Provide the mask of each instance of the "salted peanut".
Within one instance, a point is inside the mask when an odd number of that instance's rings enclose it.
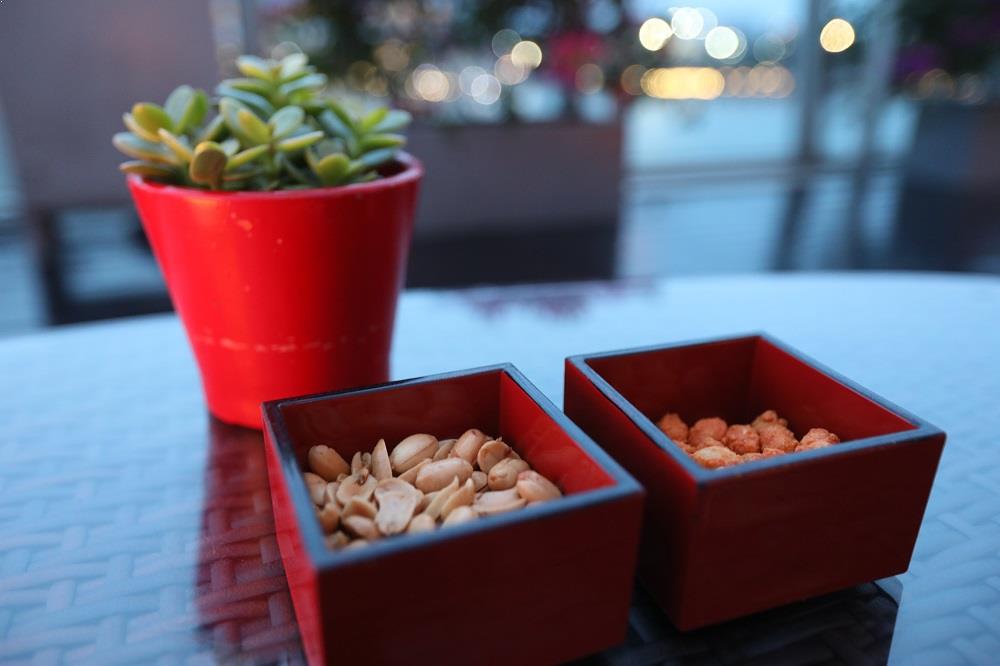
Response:
[[[421,469],[418,474],[414,485],[423,492],[431,492],[440,490],[449,484],[453,478],[458,478],[459,482],[463,483],[470,478],[473,471],[472,465],[462,458],[448,458],[440,461],[432,461]]]
[[[407,533],[413,534],[434,531],[436,527],[435,519],[426,514],[420,514],[413,517],[407,529]]]
[[[761,455],[765,458],[778,456],[787,454],[785,450],[780,449],[768,447],[763,447]]]
[[[459,490],[459,482],[456,476],[449,485],[437,492],[424,511],[424,513],[436,520],[441,514],[442,509],[444,505],[453,494]]]
[[[380,533],[387,536],[401,533],[406,529],[423,495],[407,490],[394,490],[379,492],[378,499],[379,505],[378,512],[375,518],[375,523]]]
[[[719,468],[737,464],[741,461],[740,456],[724,446],[713,446],[700,449],[693,454],[692,458],[704,467],[711,469]]]
[[[357,497],[353,497],[343,508],[341,512],[341,520],[354,515],[359,515],[373,520],[377,514],[377,508],[371,501]]]
[[[347,474],[351,468],[343,458],[333,449],[324,445],[318,445],[310,448],[307,457],[309,466],[312,471],[323,478],[327,481],[337,481],[340,474]]]
[[[345,546],[342,550],[355,550],[369,546],[369,541],[364,539],[358,539],[351,542]]]
[[[423,497],[423,493],[410,484],[399,478],[390,478],[378,482],[374,494],[376,500],[380,501],[382,496],[391,493],[409,493],[417,496],[418,500]]]
[[[508,458],[513,458],[518,460],[522,459],[520,455],[513,449],[511,449],[508,454]]]
[[[476,519],[479,515],[469,506],[460,506],[451,512],[441,525],[446,526],[452,526],[471,521]]]
[[[363,539],[377,539],[380,535],[375,523],[372,519],[359,515],[353,515],[342,519],[341,524],[346,532],[350,535]]]
[[[339,525],[341,512],[339,506],[335,502],[325,504],[322,508],[317,511],[317,515],[324,532],[331,533],[336,530]]]
[[[517,478],[516,489],[519,495],[528,502],[542,500],[547,500],[554,499],[563,495],[556,485],[540,474],[532,470],[527,470],[519,473]]]
[[[353,455],[351,462],[351,473],[356,474],[365,468],[362,451],[358,451]]]
[[[755,418],[750,426],[756,430],[760,430],[762,427],[775,424],[787,427],[788,422],[785,418],[780,418],[774,410],[769,409],[763,412]]]
[[[761,448],[769,448],[778,449],[787,453],[794,451],[798,443],[795,439],[793,433],[787,428],[779,424],[770,424],[761,427],[758,431]]]
[[[352,498],[357,497],[361,499],[370,500],[378,482],[374,477],[369,475],[365,469],[357,474],[351,476],[341,482],[336,494],[336,500],[345,506]]]
[[[421,469],[432,462],[432,458],[423,460],[414,467],[399,475],[398,479],[403,481],[412,485],[415,484],[416,479]]]
[[[479,450],[490,438],[481,431],[473,428],[466,431],[459,437],[451,451],[450,456],[461,458],[465,460],[472,465],[476,464]]]
[[[520,497],[516,488],[496,491],[489,491],[478,495],[472,505],[472,508],[480,515],[490,515],[503,513],[521,508],[526,505],[526,501]]]
[[[740,458],[741,458],[740,462],[745,463],[763,459],[767,457],[763,453],[757,452],[750,452],[741,455]]]
[[[449,497],[442,507],[441,516],[446,519],[453,511],[462,506],[470,506],[476,497],[476,491],[470,478],[457,490]]]
[[[714,446],[725,446],[722,441],[713,437],[707,433],[703,432],[693,432],[689,437],[688,444],[686,450],[692,453],[698,450]]]
[[[512,450],[503,440],[498,439],[489,441],[483,444],[477,455],[477,460],[480,470],[488,474],[495,464],[508,457]]]
[[[325,541],[328,547],[336,550],[344,547],[350,543],[350,537],[342,531],[338,531],[326,537]]]
[[[337,502],[336,495],[340,485],[340,483],[336,482],[330,482],[325,484],[324,499],[324,503]]]
[[[438,448],[438,441],[434,436],[427,434],[414,434],[405,438],[395,446],[389,456],[392,470],[398,475],[412,468],[424,460],[432,457]]]
[[[841,442],[838,436],[823,428],[811,428],[800,441],[800,446],[809,446],[815,443],[824,442],[827,446]]]
[[[722,441],[727,430],[727,425],[725,421],[718,417],[709,417],[697,420],[691,427],[689,431],[689,444],[691,438],[697,435],[706,434],[716,440]]]
[[[750,425],[730,425],[722,442],[733,451],[740,454],[757,453],[761,451],[759,434]]]
[[[303,477],[306,484],[311,500],[318,506],[322,506],[326,501],[324,495],[327,483],[320,475],[308,472],[304,472]]]
[[[487,486],[488,482],[488,475],[479,470],[474,470],[470,477],[475,487],[477,493]]]
[[[457,439],[447,439],[439,441],[438,448],[432,459],[435,461],[444,459],[449,456],[453,448],[457,441]]]
[[[520,459],[506,458],[495,464],[490,470],[488,474],[488,486],[492,491],[505,490],[514,487],[517,481],[518,474],[531,468],[528,463]]]
[[[657,427],[669,437],[676,442],[686,442],[689,432],[689,426],[675,413],[666,413],[657,423]]]
[[[384,439],[380,439],[374,448],[372,454],[371,469],[372,473],[378,481],[391,478],[393,475],[386,444]]]
[[[436,492],[424,493],[417,510],[419,513],[423,513],[429,506],[434,499],[439,493],[440,491]]]

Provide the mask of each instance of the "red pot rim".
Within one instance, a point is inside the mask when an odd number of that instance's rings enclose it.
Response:
[[[130,187],[150,192],[160,192],[187,197],[197,197],[209,199],[238,199],[242,201],[265,200],[289,200],[322,197],[336,198],[375,192],[419,180],[424,174],[423,165],[418,159],[406,152],[399,152],[394,162],[403,167],[399,172],[370,182],[295,190],[262,191],[245,191],[223,192],[178,186],[151,181],[134,174],[126,177]]]

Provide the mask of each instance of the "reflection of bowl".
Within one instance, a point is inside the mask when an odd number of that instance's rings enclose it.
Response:
[[[642,509],[642,489],[511,366],[501,366],[392,383],[370,388],[264,403],[265,434],[278,540],[306,652],[312,663],[554,663],[593,653],[624,640]],[[455,437],[471,426],[503,437],[532,467],[558,484],[567,496],[541,505],[421,534],[387,538],[362,549],[338,552],[327,549],[301,474],[309,446],[325,442],[349,459],[358,450],[370,450],[380,437],[394,443],[415,431]]]
[[[942,432],[763,335],[572,357],[566,361],[565,412],[646,486],[648,497],[639,566],[640,578],[679,629],[691,629],[902,572],[908,565],[945,437]],[[721,416],[730,422],[746,423],[765,409],[777,409],[797,434],[817,425],[839,434],[844,444],[772,458],[718,470],[704,470],[660,432],[652,421],[667,411],[676,411],[689,423],[706,416]]]

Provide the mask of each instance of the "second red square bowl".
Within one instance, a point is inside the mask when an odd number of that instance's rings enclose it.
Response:
[[[306,653],[311,663],[550,664],[575,658],[615,645],[625,638],[641,519],[643,494],[640,486],[509,364],[489,368],[402,381],[369,388],[265,403],[264,414],[269,473],[278,541]],[[392,444],[417,431],[452,438],[473,427],[502,438],[539,472],[560,486],[565,496],[538,506],[423,533],[385,538],[357,551],[329,551],[302,478],[309,447],[327,443],[348,460],[356,451],[370,451],[380,437]]]
[[[639,566],[639,577],[678,628],[692,629],[903,572],[908,566],[945,438],[944,433],[764,335],[572,357],[566,360],[565,412],[646,487],[647,498]],[[730,423],[748,423],[765,409],[775,409],[799,437],[811,427],[823,427],[839,435],[843,443],[831,447],[776,457],[716,470],[703,469],[661,432],[654,422],[667,412],[677,412],[689,424],[702,417],[720,416]]]

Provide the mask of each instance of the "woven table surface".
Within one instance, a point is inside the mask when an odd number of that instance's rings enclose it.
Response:
[[[703,337],[765,331],[947,431],[948,439],[910,569],[904,575],[692,633],[680,635],[637,587],[627,642],[586,662],[596,664],[728,663],[1000,664],[1000,279],[972,276],[857,274],[786,275],[406,293],[401,300],[392,370],[397,379],[511,360],[557,404],[562,405],[562,361],[566,355]],[[260,433],[220,424],[206,414],[195,367],[176,317],[157,316],[74,327],[0,341],[0,663],[190,664],[302,662],[302,652],[274,533]]]

